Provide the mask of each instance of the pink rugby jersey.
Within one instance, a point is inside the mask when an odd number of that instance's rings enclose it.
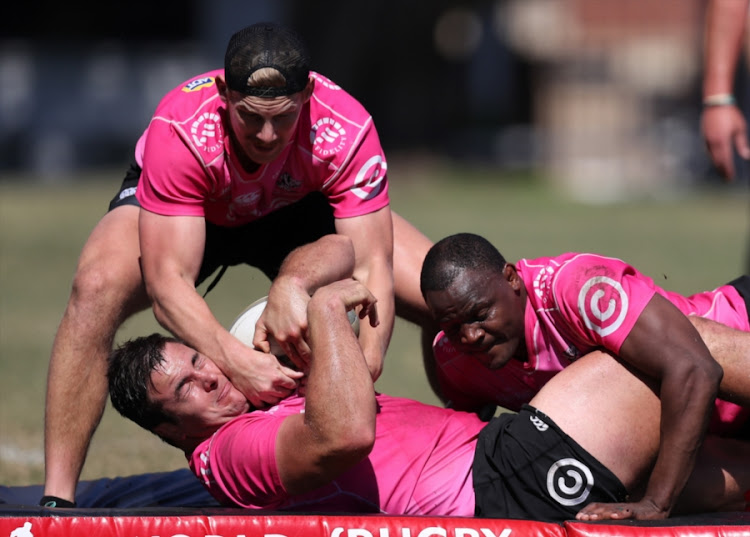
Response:
[[[293,511],[381,513],[385,514],[473,516],[475,501],[472,479],[472,465],[477,437],[484,424],[474,414],[457,412],[406,399],[379,394],[377,398],[379,407],[375,445],[369,456],[328,485],[308,493],[294,496],[287,494],[281,482],[276,462],[276,435],[285,417],[304,412],[304,398],[296,395],[285,399],[272,409],[250,412],[229,422],[203,443],[188,457],[190,468],[214,497],[222,504],[252,509]],[[403,423],[411,423],[412,427],[404,428]]]
[[[315,90],[302,110],[295,135],[277,159],[252,173],[243,170],[228,138],[226,109],[216,89],[215,78],[222,70],[215,70],[189,80],[169,92],[160,102],[150,123],[136,146],[136,161],[143,169],[136,196],[143,208],[162,215],[202,216],[212,223],[228,227],[242,225],[299,200],[310,192],[321,191],[327,196],[336,218],[353,217],[371,213],[388,205],[387,165],[372,118],[359,102],[330,80],[314,72]]]
[[[527,361],[511,360],[505,367],[489,371],[479,361],[457,351],[440,331],[434,343],[440,385],[455,408],[475,410],[486,404],[496,404],[517,412],[523,402],[528,402],[549,379],[580,356],[598,348],[606,348],[616,354],[648,302],[657,293],[665,297],[687,315],[698,315],[744,331],[750,331],[745,302],[733,286],[726,285],[687,297],[661,289],[651,279],[621,260],[592,254],[569,253],[556,257],[521,260],[515,265],[526,287],[528,298],[525,314]],[[717,399],[711,430],[716,433],[730,434],[750,417],[750,410]]]

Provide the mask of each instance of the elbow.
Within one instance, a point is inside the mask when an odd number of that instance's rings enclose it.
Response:
[[[692,387],[688,391],[696,395],[704,394],[707,399],[715,399],[718,395],[724,372],[720,364],[713,359],[709,360],[702,360],[699,365],[692,368],[690,379],[685,386]]]
[[[707,369],[706,374],[714,389],[714,395],[717,396],[719,391],[722,380],[724,375],[724,371],[722,367],[719,363],[714,360],[712,360],[710,365]]]
[[[376,434],[374,425],[364,424],[362,426],[351,428],[345,438],[343,438],[343,442],[339,449],[346,453],[346,457],[357,462],[367,457],[371,452],[374,446]]]
[[[338,467],[343,466],[350,467],[364,460],[371,452],[374,446],[376,434],[374,424],[371,425],[363,424],[360,426],[353,425],[344,432],[341,432],[331,444],[327,450],[329,457]]]

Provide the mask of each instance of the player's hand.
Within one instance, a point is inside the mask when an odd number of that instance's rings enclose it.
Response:
[[[668,518],[669,512],[660,508],[652,502],[647,500],[642,500],[638,502],[620,503],[592,503],[583,508],[576,516],[577,520],[591,521],[602,520],[622,520],[626,519],[643,520],[659,520]]]
[[[310,299],[309,295],[304,289],[296,287],[284,279],[278,279],[272,286],[269,292],[268,302],[256,325],[253,344],[256,348],[265,352],[272,352],[272,344],[278,344],[281,350],[298,369],[304,371],[308,370],[311,351],[305,337],[308,326],[307,313],[307,305]]]
[[[346,279],[331,283],[317,290],[312,299],[319,303],[324,303],[329,300],[340,300],[347,312],[359,308],[358,316],[362,320],[369,317],[369,323],[372,327],[376,327],[380,324],[377,307],[377,300],[371,292],[361,283],[353,279]]]
[[[750,143],[748,143],[747,125],[744,116],[736,105],[708,107],[703,110],[701,121],[701,129],[711,160],[721,175],[728,181],[732,181],[735,177],[734,160],[734,149],[745,160],[750,159]]]
[[[282,365],[274,355],[258,351],[247,347],[249,355],[239,362],[243,364],[243,370],[236,372],[230,379],[233,385],[244,394],[253,407],[262,408],[276,404],[296,390],[303,373]]]

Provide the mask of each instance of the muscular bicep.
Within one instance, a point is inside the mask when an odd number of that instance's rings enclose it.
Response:
[[[139,235],[144,279],[149,287],[156,285],[166,275],[177,275],[183,279],[195,282],[201,266],[205,244],[205,222],[202,217],[186,216],[165,216],[141,209],[139,221]]]
[[[306,424],[304,414],[298,414],[287,417],[278,432],[276,444],[276,458],[279,475],[282,483],[287,492],[292,495],[305,493],[327,484],[336,478],[343,472],[352,466],[353,462],[350,458],[329,452],[321,442],[313,429]]]
[[[622,345],[619,354],[622,359],[653,378],[662,378],[671,370],[686,369],[695,366],[712,364],[713,360],[705,344],[697,331],[687,317],[675,306],[661,295],[655,294],[646,305]]]

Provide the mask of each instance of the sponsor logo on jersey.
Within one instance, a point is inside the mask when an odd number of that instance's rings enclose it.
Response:
[[[557,461],[549,469],[547,475],[547,490],[551,497],[560,504],[564,506],[572,506],[579,505],[587,499],[594,484],[594,479],[591,470],[584,464],[574,458],[566,458]]]
[[[182,91],[187,93],[201,90],[214,84],[214,77],[203,77],[196,79],[192,80],[185,85],[182,89]]]
[[[303,183],[301,181],[294,179],[289,173],[285,172],[279,176],[276,182],[276,188],[289,192],[292,191],[296,191],[300,189]]]
[[[368,200],[378,195],[385,185],[384,180],[387,168],[387,164],[381,155],[375,155],[368,160],[357,173],[353,187],[351,191],[356,195],[363,200]]]
[[[197,148],[207,153],[214,153],[223,149],[223,137],[221,125],[221,120],[219,114],[207,112],[202,114],[196,118],[190,126],[190,133],[193,142]]]
[[[342,150],[346,145],[348,139],[344,128],[339,122],[332,118],[320,118],[311,128],[310,137],[310,141],[313,145],[313,152],[322,157],[327,157],[335,154]]]
[[[541,300],[543,305],[548,307],[552,301],[551,292],[551,281],[555,271],[553,267],[547,266],[540,270],[534,279],[533,284],[534,291],[537,297]]]
[[[629,299],[620,282],[606,276],[595,276],[586,281],[579,292],[578,299],[578,310],[587,328],[597,333],[603,337],[613,333],[622,325],[627,314],[629,303]]]

